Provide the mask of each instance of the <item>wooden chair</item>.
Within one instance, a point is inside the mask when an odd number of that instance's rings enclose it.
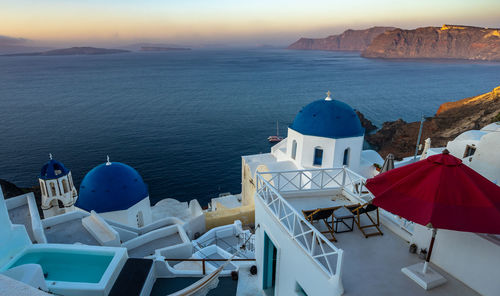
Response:
[[[366,203],[362,205],[358,204],[346,206],[345,207],[351,211],[355,216],[354,222],[355,222],[359,229],[366,238],[377,235],[383,235],[382,230],[381,232],[380,227],[379,212],[378,207],[370,203]],[[371,224],[361,225],[361,215],[365,214],[371,222]],[[375,211],[376,211],[376,223],[372,218],[369,213]],[[375,228],[375,232],[364,232],[368,228]]]
[[[320,208],[313,210],[301,210],[304,216],[312,225],[316,221],[322,220],[327,228],[327,231],[323,231],[320,233],[326,234],[330,234],[332,238],[330,241],[337,242],[334,233],[334,225],[333,212],[341,207],[336,205],[336,207],[324,208]]]

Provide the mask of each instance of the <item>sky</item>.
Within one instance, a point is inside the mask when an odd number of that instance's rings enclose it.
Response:
[[[139,42],[158,42],[193,45],[214,44],[257,45],[261,44],[282,45],[290,43],[303,36],[312,37],[322,37],[339,33],[348,28],[359,29],[377,25],[398,27],[410,29],[425,26],[439,26],[445,23],[472,25],[491,27],[500,27],[500,0],[316,0],[54,0],[0,0],[0,35],[31,40],[39,44],[66,44],[76,45],[103,44],[112,45]]]

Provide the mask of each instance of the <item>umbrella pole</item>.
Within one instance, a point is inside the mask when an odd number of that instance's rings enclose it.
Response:
[[[427,271],[428,264],[430,261],[430,259],[432,252],[435,240],[436,235],[437,233],[437,229],[433,228],[432,231],[432,236],[429,248],[429,252],[428,252],[426,260],[424,264],[423,271],[424,275]]]

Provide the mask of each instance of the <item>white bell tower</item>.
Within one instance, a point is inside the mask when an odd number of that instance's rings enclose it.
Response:
[[[73,183],[71,172],[60,162],[52,158],[52,154],[49,154],[49,161],[42,167],[39,179],[42,199],[41,202],[41,207],[43,211],[44,218],[50,217],[69,212],[75,210],[74,205],[78,197],[78,195]]]

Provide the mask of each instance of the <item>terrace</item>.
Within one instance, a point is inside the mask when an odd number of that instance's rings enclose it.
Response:
[[[290,241],[299,245],[304,255],[310,257],[328,278],[336,280],[347,295],[480,295],[438,267],[432,266],[448,280],[446,284],[428,291],[424,290],[401,272],[401,268],[423,261],[416,255],[408,252],[409,242],[394,232],[403,233],[403,237],[412,235],[403,229],[408,225],[408,221],[399,221],[391,214],[381,210],[381,229],[384,235],[365,238],[355,224],[352,232],[338,233],[334,234],[338,242],[333,243],[321,232],[327,229],[322,221],[312,224],[303,217],[302,210],[311,210],[366,202],[373,197],[364,187],[366,179],[346,168],[276,172],[259,172],[257,178],[257,199],[264,204],[270,214],[288,235]]]

